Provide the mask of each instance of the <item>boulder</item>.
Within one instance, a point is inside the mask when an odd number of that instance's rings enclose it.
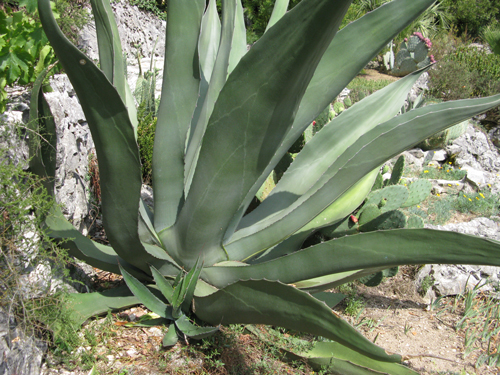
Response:
[[[24,329],[17,324],[14,317],[10,315],[2,308],[0,308],[0,374],[5,375],[36,375],[40,374],[40,369],[43,356],[47,348],[47,344]]]
[[[94,152],[94,144],[85,117],[70,81],[66,75],[60,74],[51,77],[50,82],[53,92],[44,94],[56,122],[57,143],[56,170],[56,180],[55,184],[56,200],[62,207],[63,214],[82,234],[86,235],[93,219],[88,215],[91,208],[91,200],[89,166],[89,162]]]
[[[426,292],[425,299],[430,300],[438,296],[444,296],[460,294],[479,285],[482,285],[481,290],[493,290],[493,285],[498,284],[500,277],[500,267],[467,265],[425,265],[418,273],[415,281],[417,288],[421,288],[425,278],[432,280],[432,285]],[[487,218],[476,218],[469,222],[449,224],[441,226],[426,225],[426,228],[451,231],[488,238],[496,240],[500,240],[500,222]]]
[[[481,189],[488,188],[495,194],[500,192],[500,155],[498,150],[490,143],[486,134],[482,131],[470,124],[465,134],[454,140],[452,144],[446,147],[446,152],[450,155],[455,155],[455,164],[460,168],[468,171],[467,179],[473,185]]]

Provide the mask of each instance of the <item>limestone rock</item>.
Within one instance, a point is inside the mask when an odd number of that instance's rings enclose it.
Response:
[[[486,188],[489,183],[493,194],[500,192],[500,155],[497,149],[489,142],[486,134],[479,130],[477,130],[470,124],[466,133],[455,140],[452,145],[446,147],[446,152],[450,155],[456,155],[455,164],[463,169],[468,171],[468,181],[481,189]]]
[[[166,21],[161,20],[141,10],[136,6],[130,5],[128,1],[122,0],[111,3],[112,7],[117,24],[123,52],[128,58],[127,64],[137,64],[137,58],[138,54],[142,57],[150,57],[153,50],[156,56],[163,56],[165,49],[165,39]],[[92,60],[98,60],[98,52],[95,26],[94,22],[91,22],[85,26],[80,34],[79,41],[79,46]]]
[[[427,291],[426,297],[429,301],[437,295],[443,296],[461,294],[467,289],[474,288],[480,281],[484,290],[492,290],[492,283],[498,283],[500,278],[500,267],[463,265],[426,265],[418,272],[415,283],[419,289],[422,285],[423,280],[427,277],[433,278],[432,288]],[[426,228],[453,231],[461,233],[489,238],[496,240],[500,240],[500,223],[496,221],[486,218],[476,218],[469,222],[463,223],[448,224],[443,226],[426,225]]]
[[[90,207],[89,159],[93,153],[94,145],[84,114],[70,82],[66,75],[56,75],[49,80],[54,92],[44,94],[50,107],[56,123],[57,142],[56,171],[56,181],[55,186],[57,202],[62,205],[65,217],[79,230],[86,236],[90,224],[88,218]]]
[[[43,355],[47,349],[46,343],[33,336],[27,335],[23,329],[16,324],[15,319],[7,314],[7,312],[0,308],[0,374],[5,375],[36,375],[40,374],[40,369]]]

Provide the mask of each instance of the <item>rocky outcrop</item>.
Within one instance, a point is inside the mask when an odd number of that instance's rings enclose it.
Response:
[[[7,312],[0,308],[0,374],[5,375],[13,374],[18,375],[36,375],[40,374],[41,363],[44,354],[47,348],[47,344],[26,332],[22,327],[18,326],[14,318],[10,316]]]
[[[465,134],[456,139],[452,145],[446,147],[447,154],[455,156],[455,164],[464,170],[467,170],[467,180],[476,187],[483,189],[490,185],[491,191],[495,194],[500,192],[500,155],[496,147],[493,146],[484,132],[475,128],[471,123]]]
[[[91,222],[89,215],[92,203],[90,189],[89,162],[94,152],[94,144],[84,115],[75,92],[69,80],[66,75],[59,74],[52,77],[49,81],[53,91],[45,95],[57,125],[57,134],[56,181],[55,186],[57,202],[62,206],[63,214],[81,232],[86,235]]]

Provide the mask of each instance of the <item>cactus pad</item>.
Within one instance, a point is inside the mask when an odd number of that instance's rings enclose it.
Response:
[[[392,210],[394,211],[389,211],[382,214],[377,217],[369,222],[365,224],[360,226],[360,231],[364,232],[368,232],[376,230],[383,230],[403,228],[407,225],[407,219],[404,213],[398,210]]]
[[[412,215],[408,218],[407,223],[407,228],[412,229],[424,228],[424,223],[423,219],[419,216],[415,215]]]
[[[391,174],[391,177],[389,181],[389,185],[394,185],[398,184],[403,174],[405,163],[405,159],[404,155],[401,155],[397,160],[393,168],[393,170]]]
[[[425,179],[419,179],[410,184],[408,188],[409,192],[408,198],[405,202],[401,207],[407,207],[415,205],[421,202],[427,198],[431,191],[432,185],[430,181]]]
[[[358,228],[357,224],[352,221],[349,215],[347,218],[337,223],[327,227],[321,229],[319,233],[325,237],[325,238],[330,239],[342,237],[347,235],[358,234]]]
[[[399,271],[399,267],[395,267],[387,269],[359,278],[358,281],[369,287],[373,287],[377,286],[382,282],[384,278],[391,277],[395,276],[398,272]]]
[[[369,222],[373,220],[382,214],[382,212],[378,207],[376,204],[365,204],[360,214],[358,224],[362,225]]]
[[[384,188],[373,192],[367,197],[366,205],[374,204],[381,208],[381,211],[384,212],[390,211],[401,207],[408,198],[409,192],[407,188],[403,186],[399,185],[392,185]],[[385,204],[381,203],[385,200]]]
[[[374,184],[372,188],[372,191],[381,189],[383,186],[383,178],[381,173],[378,173],[375,180]]]

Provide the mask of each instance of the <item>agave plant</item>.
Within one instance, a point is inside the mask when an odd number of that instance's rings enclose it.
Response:
[[[140,301],[171,324],[164,344],[174,343],[178,334],[198,338],[214,332],[219,324],[243,323],[276,325],[325,337],[332,342],[322,343],[306,355],[345,374],[372,371],[399,374],[414,373],[399,364],[401,356],[388,353],[368,340],[332,312],[330,307],[339,297],[323,291],[346,282],[402,264],[455,263],[500,265],[500,244],[495,241],[454,233],[423,229],[386,230],[346,236],[302,249],[304,239],[318,230],[341,221],[363,202],[384,162],[435,133],[500,104],[500,96],[443,103],[416,109],[395,117],[423,69],[409,75],[357,103],[332,120],[305,145],[269,196],[251,212],[248,208],[254,196],[285,153],[344,87],[396,34],[432,4],[435,0],[397,0],[386,4],[337,32],[351,0],[305,0],[287,13],[287,0],[278,0],[265,35],[247,51],[242,7],[239,0],[223,0],[222,21],[218,16],[214,0],[169,0],[162,96],[158,112],[153,161],[154,207],[147,207],[141,199],[141,168],[136,138],[136,111],[126,80],[117,29],[108,0],[91,0],[100,48],[100,69],[62,35],[52,14],[49,0],[39,0],[39,13],[45,31],[79,97],[95,143],[101,179],[103,221],[110,246],[99,244],[80,234],[55,206],[45,219],[47,230],[73,255],[94,266],[123,275],[129,288],[74,296],[75,308],[83,318]],[[53,192],[55,137],[47,136],[53,147],[31,140],[32,170],[46,178],[46,187]],[[41,77],[34,88],[31,115],[42,133],[53,134],[54,125],[40,89]],[[214,327],[200,327],[200,320]]]

